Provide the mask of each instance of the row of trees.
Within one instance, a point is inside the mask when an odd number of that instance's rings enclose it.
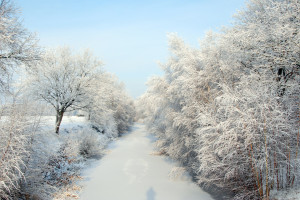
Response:
[[[35,36],[25,29],[20,22],[18,15],[19,11],[10,0],[0,0],[0,140],[0,199],[14,199],[22,196],[32,200],[37,193],[40,199],[49,199],[53,197],[53,193],[57,192],[62,182],[68,183],[82,164],[82,160],[97,154],[110,138],[116,137],[128,129],[133,120],[135,112],[132,100],[126,93],[122,84],[112,75],[104,71],[101,67],[101,63],[89,50],[76,54],[69,48],[65,47],[45,51],[39,47]],[[59,136],[59,128],[67,111],[74,111],[82,113],[87,116],[91,128],[80,132]],[[49,114],[47,104],[52,106],[56,114],[55,131],[57,135],[48,132],[38,128],[44,112]],[[57,139],[58,150],[54,144],[46,144],[52,136]]]
[[[153,77],[148,83],[148,90],[138,101],[140,118],[144,119],[151,131],[159,137],[157,144],[162,152],[177,160],[188,169],[201,185],[222,188],[232,192],[236,199],[256,199],[269,198],[272,190],[277,191],[299,185],[300,164],[299,145],[299,110],[300,78],[299,74],[300,60],[300,37],[299,33],[300,23],[299,0],[250,0],[246,9],[237,14],[235,22],[232,27],[226,28],[220,33],[209,32],[200,44],[200,49],[194,49],[190,47],[174,34],[169,35],[169,43],[171,55],[167,63],[161,66],[164,72],[164,77]]]

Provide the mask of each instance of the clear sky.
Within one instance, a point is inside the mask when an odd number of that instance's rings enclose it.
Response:
[[[198,46],[198,40],[202,38],[207,30],[213,30],[217,31],[222,25],[229,26],[233,19],[231,16],[244,6],[246,0],[130,0],[27,0],[15,0],[17,6],[22,9],[22,17],[25,27],[32,31],[37,33],[41,45],[47,47],[55,47],[63,45],[67,45],[75,49],[82,49],[89,48],[98,57],[104,62],[106,71],[116,74],[122,82],[124,82],[130,95],[136,98],[143,93],[146,89],[145,83],[150,76],[156,74],[162,74],[157,62],[163,62],[168,58],[167,33],[175,32],[189,44],[193,46]]]

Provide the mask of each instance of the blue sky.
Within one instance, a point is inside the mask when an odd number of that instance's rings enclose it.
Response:
[[[66,45],[78,50],[89,48],[98,57],[104,62],[106,70],[117,75],[121,81],[125,83],[127,90],[131,96],[136,98],[143,93],[146,89],[145,83],[151,75],[158,74],[162,74],[157,62],[163,62],[168,58],[167,33],[175,32],[189,44],[193,46],[197,46],[199,41],[209,29],[217,31],[222,25],[229,26],[233,19],[231,16],[244,6],[246,0],[149,0],[145,1],[127,0],[53,0],[15,0],[17,5],[22,9],[22,17],[25,27],[32,31],[37,33],[41,45],[47,47],[54,47]]]

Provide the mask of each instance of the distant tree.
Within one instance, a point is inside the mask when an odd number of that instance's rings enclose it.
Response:
[[[14,6],[12,1],[8,0],[0,0],[0,90],[7,90],[14,71],[13,70],[17,66],[23,65],[27,66],[31,65],[34,61],[39,59],[40,55],[40,50],[37,46],[37,40],[34,35],[27,31],[22,25],[19,19],[18,14],[18,9]]]
[[[73,55],[69,48],[61,48],[47,52],[40,63],[28,71],[28,79],[27,84],[32,94],[38,99],[42,100],[50,104],[55,108],[56,112],[55,132],[58,134],[60,125],[62,121],[63,116],[66,111],[87,107],[89,105],[89,101],[87,97],[88,89],[91,85],[92,80],[95,79],[98,70],[101,65],[100,61],[93,57],[89,51],[77,55]]]
[[[109,73],[102,73],[97,75],[97,77],[92,83],[92,87],[89,88],[88,96],[89,102],[89,106],[85,109],[88,113],[88,118],[96,129],[101,132],[112,137],[116,137],[125,131],[127,131],[130,125],[132,124],[135,113],[135,108],[134,108],[132,99],[126,93],[122,83],[120,83],[116,77]]]

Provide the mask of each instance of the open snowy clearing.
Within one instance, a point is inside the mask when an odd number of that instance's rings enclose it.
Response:
[[[100,160],[95,162],[92,168],[86,169],[83,174],[85,181],[82,183],[84,188],[80,196],[84,200],[97,200],[101,199],[108,200],[166,200],[170,199],[175,200],[209,200],[213,198],[192,182],[190,176],[184,175],[174,178],[170,178],[169,174],[172,169],[177,166],[176,163],[164,156],[155,155],[154,150],[153,138],[146,130],[144,126],[140,124],[136,124],[131,133],[125,135],[117,141],[113,142],[109,145],[107,155]]]

